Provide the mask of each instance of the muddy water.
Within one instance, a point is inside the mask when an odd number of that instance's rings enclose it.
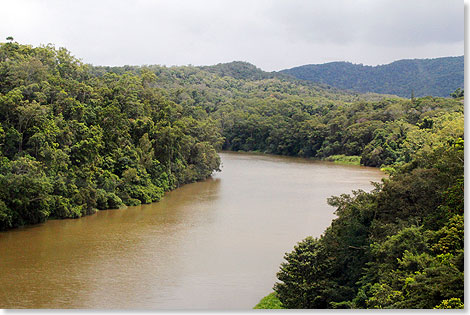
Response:
[[[276,279],[275,275],[286,251],[290,251],[295,243],[309,235],[319,236],[334,218],[333,208],[327,205],[326,198],[360,188],[366,190],[373,189],[369,181],[379,181],[383,175],[378,169],[353,166],[344,166],[296,158],[234,153],[222,153],[223,170],[206,181],[187,185],[167,194],[161,202],[120,210],[101,211],[95,215],[75,220],[54,220],[41,225],[0,233],[0,308],[84,308],[133,309],[142,308],[165,309],[250,309],[265,295],[269,293]]]

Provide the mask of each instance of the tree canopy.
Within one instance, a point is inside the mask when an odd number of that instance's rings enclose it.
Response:
[[[57,49],[53,46],[33,47],[12,42],[0,44],[0,230],[18,226],[43,222],[48,218],[74,218],[93,213],[98,209],[118,208],[122,205],[135,205],[159,200],[164,192],[186,183],[204,179],[219,169],[220,160],[216,152],[221,146],[223,141],[215,121],[204,112],[191,113],[165,96],[163,92],[150,83],[157,78],[151,72],[94,75],[92,67],[84,64],[62,48]]]

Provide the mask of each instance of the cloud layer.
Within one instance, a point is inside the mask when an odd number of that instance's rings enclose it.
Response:
[[[251,62],[265,70],[272,71],[299,65],[341,60],[367,64],[381,64],[404,58],[425,58],[464,54],[464,6],[461,0],[248,0],[139,0],[135,1],[115,0],[63,0],[17,0],[4,2],[0,14],[0,41],[12,35],[17,41],[34,45],[53,43],[67,48],[86,62],[98,65],[122,65],[126,64],[203,65],[240,60]]]

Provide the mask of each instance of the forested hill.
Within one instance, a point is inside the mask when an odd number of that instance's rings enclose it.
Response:
[[[256,80],[267,79],[277,77],[287,77],[284,75],[279,73],[273,72],[266,72],[247,62],[237,61],[227,63],[220,63],[216,65],[208,66],[202,66],[198,68],[208,72],[216,74],[220,76],[230,76],[236,79],[243,79]]]
[[[354,64],[347,62],[336,62],[306,65],[280,71],[282,73],[291,75],[296,78],[330,85],[342,89],[349,89],[361,92],[372,92],[384,94],[392,94],[409,98],[414,92],[414,96],[436,96],[447,97],[457,88],[464,88],[464,56],[458,57],[447,57],[431,59],[419,59],[399,60],[386,65],[372,66],[365,66],[361,64]]]

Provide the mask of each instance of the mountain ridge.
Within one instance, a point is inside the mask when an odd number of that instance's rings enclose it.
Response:
[[[363,93],[370,92],[385,94],[393,94],[404,97],[419,96],[437,96],[446,97],[458,88],[463,88],[464,78],[464,56],[456,56],[422,59],[406,59],[398,60],[388,64],[374,66],[359,64],[343,61],[338,61],[321,64],[309,64],[279,71],[279,73],[287,74],[298,79],[330,85],[342,89],[352,90]]]

